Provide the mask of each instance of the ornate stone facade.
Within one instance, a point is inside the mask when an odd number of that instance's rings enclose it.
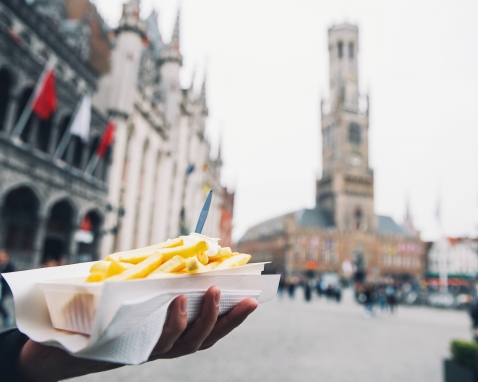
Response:
[[[239,242],[238,248],[241,252],[252,253],[254,261],[270,261],[269,270],[289,274],[300,274],[306,271],[335,272],[350,276],[355,263],[356,274],[360,279],[366,271],[370,277],[389,275],[408,277],[420,277],[424,269],[424,247],[407,214],[405,226],[399,226],[391,217],[374,215],[374,177],[368,159],[369,99],[359,95],[358,78],[358,27],[346,24],[331,27],[328,32],[330,63],[330,99],[321,102],[322,122],[322,145],[323,173],[316,186],[316,207],[295,212],[267,221],[249,229]]]
[[[93,175],[85,175],[84,170],[89,159],[94,151],[107,122],[104,115],[93,107],[89,140],[86,144],[74,137],[70,142],[64,155],[59,159],[52,158],[60,140],[67,128],[80,98],[85,91],[95,92],[99,73],[91,67],[88,61],[89,54],[79,55],[77,47],[61,31],[68,17],[64,5],[61,1],[46,2],[36,1],[31,6],[22,1],[6,0],[0,4],[0,247],[6,247],[18,269],[37,267],[49,260],[73,262],[98,258],[106,212],[109,157],[102,160]],[[12,132],[31,95],[48,59],[56,58],[55,72],[58,106],[53,116],[46,122],[32,114],[19,138],[12,138]],[[92,7],[88,16],[100,25],[101,20]],[[81,38],[81,32],[77,43],[83,44],[89,37]]]

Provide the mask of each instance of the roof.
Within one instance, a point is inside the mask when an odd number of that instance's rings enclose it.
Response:
[[[378,223],[377,230],[379,234],[384,235],[403,236],[407,237],[412,235],[396,223],[391,217],[387,216],[377,215]]]
[[[248,229],[244,235],[239,239],[239,242],[254,240],[269,236],[283,232],[285,224],[286,217],[291,214],[285,214],[266,221],[258,224]]]
[[[325,210],[321,208],[317,208],[311,209],[304,209],[299,211],[295,213],[297,225],[301,227],[308,227],[327,228],[333,226],[332,218],[329,213]]]

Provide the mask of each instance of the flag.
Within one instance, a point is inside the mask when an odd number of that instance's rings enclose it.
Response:
[[[114,137],[115,124],[113,120],[110,120],[107,126],[103,135],[100,143],[97,149],[96,153],[100,158],[104,156],[106,154],[107,150],[113,141]]]
[[[80,137],[83,142],[87,142],[88,140],[90,128],[91,118],[91,95],[86,93],[82,99],[70,128],[70,134]]]
[[[54,68],[49,68],[46,73],[38,87],[31,104],[31,109],[40,119],[45,120],[49,119],[53,113],[56,109],[57,105],[57,101],[55,87],[55,81]]]
[[[188,175],[192,174],[195,170],[195,166],[192,162],[191,164],[189,164],[186,170],[186,175]]]

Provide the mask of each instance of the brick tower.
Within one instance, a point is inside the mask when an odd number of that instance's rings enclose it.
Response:
[[[321,179],[317,181],[316,195],[318,207],[328,211],[336,228],[341,231],[351,231],[374,232],[377,226],[373,203],[373,170],[369,167],[368,154],[369,105],[368,97],[360,97],[358,83],[358,28],[352,25],[345,24],[331,27],[328,31],[330,66],[330,99],[321,103],[322,140],[323,144],[323,173]]]

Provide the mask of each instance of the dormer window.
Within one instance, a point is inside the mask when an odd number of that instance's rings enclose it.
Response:
[[[344,42],[340,41],[338,43],[338,58],[342,58],[343,56],[343,43]]]

